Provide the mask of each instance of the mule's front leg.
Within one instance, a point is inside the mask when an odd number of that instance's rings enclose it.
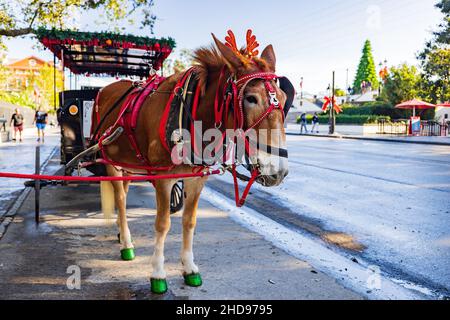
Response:
[[[126,198],[127,194],[124,187],[124,183],[121,181],[114,181],[112,182],[114,190],[115,202],[118,209],[118,214],[119,238],[121,245],[121,258],[124,260],[133,260],[135,257],[134,251],[134,247],[132,243],[131,236],[128,225],[126,214]],[[107,166],[107,172],[109,176],[122,176],[122,173],[114,168],[113,166]]]
[[[206,178],[196,178],[194,179],[186,179],[184,183],[184,191],[186,195],[185,204],[183,214],[183,241],[181,253],[181,261],[183,265],[183,274],[185,282],[187,285],[196,287],[202,285],[202,280],[197,266],[194,262],[193,247],[193,239],[196,222],[196,214],[199,198]]]
[[[151,279],[151,292],[161,294],[167,291],[166,273],[164,269],[164,243],[171,224],[170,217],[170,194],[172,187],[176,181],[174,180],[157,180],[155,184],[157,205],[157,214],[155,222],[155,243],[154,252],[152,258],[152,267],[153,267]]]

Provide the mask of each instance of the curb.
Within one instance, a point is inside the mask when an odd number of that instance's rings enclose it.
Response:
[[[18,197],[14,203],[3,216],[0,216],[0,241],[5,234],[9,225],[13,221],[15,216],[30,193],[33,188],[25,187]],[[53,157],[58,150],[56,145],[45,161],[41,164],[41,171],[42,173],[48,163]]]
[[[450,146],[450,142],[443,142],[425,141],[403,140],[399,139],[381,138],[375,138],[359,136],[343,135],[337,135],[315,134],[307,134],[291,133],[287,132],[286,135],[306,136],[313,137],[325,138],[346,139],[361,140],[372,141],[376,141],[398,143],[422,144],[435,145],[446,146]]]

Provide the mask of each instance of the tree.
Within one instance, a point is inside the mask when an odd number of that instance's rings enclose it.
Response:
[[[434,38],[427,42],[425,49],[418,55],[418,58],[421,62],[421,66],[423,70],[423,76],[422,89],[427,99],[434,103],[448,101],[450,101],[450,0],[441,0],[436,5],[444,15],[444,20],[439,26],[440,29],[434,33]]]
[[[375,65],[373,57],[372,52],[371,44],[369,40],[366,40],[362,52],[362,56],[360,60],[354,82],[353,86],[354,92],[361,92],[361,85],[363,81],[370,82],[372,89],[377,89],[379,84],[378,83]]]
[[[82,13],[86,13],[95,10],[101,11],[109,21],[121,21],[131,17],[135,13],[139,11],[142,15],[141,28],[149,28],[152,34],[156,16],[152,14],[151,9],[155,1],[151,0],[17,0],[13,1],[5,0],[0,0],[0,36],[7,36],[14,37],[33,34],[36,29],[40,27],[47,27],[65,28],[73,15],[73,11],[77,10]]]
[[[346,96],[346,92],[343,89],[337,88],[335,90],[335,96],[340,97]]]
[[[167,74],[171,74],[176,72],[180,72],[187,69],[192,63],[192,51],[189,49],[184,48],[186,49],[181,49],[178,55],[174,60],[170,59],[166,59],[164,62],[164,73]]]
[[[436,47],[425,55],[421,65],[423,70],[422,92],[424,92],[424,96],[431,102],[434,103],[450,101],[450,49]]]
[[[397,67],[392,67],[389,73],[385,79],[384,85],[382,91],[381,96],[384,100],[390,102],[393,106],[407,100],[411,100],[420,96],[420,87],[421,77],[416,67],[414,66],[410,66],[405,63]]]

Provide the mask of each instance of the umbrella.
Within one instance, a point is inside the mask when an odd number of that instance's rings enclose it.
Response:
[[[418,109],[429,109],[434,108],[437,106],[436,105],[422,101],[417,99],[413,99],[413,100],[406,101],[399,104],[395,106],[396,108],[405,109],[412,109],[413,111],[413,116],[415,116],[415,110]]]

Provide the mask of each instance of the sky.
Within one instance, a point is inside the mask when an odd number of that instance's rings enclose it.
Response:
[[[225,1],[199,0],[184,1],[178,0],[155,0],[153,11],[158,17],[154,29],[155,37],[173,37],[178,45],[172,55],[176,55],[179,50],[185,48],[192,49],[212,43],[211,32],[220,39],[224,39],[227,30],[231,29],[236,34],[238,45],[244,44],[246,29],[252,29],[261,45],[260,53],[267,44],[273,44],[277,58],[277,74],[288,76],[299,91],[300,80],[303,76],[303,88],[305,92],[314,93],[323,92],[331,81],[332,71],[336,71],[336,86],[342,88],[352,83],[365,39],[371,40],[375,64],[385,60],[389,66],[404,63],[417,64],[416,55],[422,48],[442,19],[441,13],[434,6],[436,0],[379,0],[375,1],[357,0],[281,0],[277,1],[261,0],[229,0]],[[33,47],[31,38],[6,40],[9,49],[8,57],[19,58],[32,54],[49,60],[53,57],[46,51]],[[111,24],[98,21],[98,12],[90,14],[75,15],[76,25],[83,31],[101,31],[111,28]],[[140,35],[151,35],[139,29],[137,24],[133,26],[125,25],[125,32]],[[139,22],[139,15],[134,19]]]

